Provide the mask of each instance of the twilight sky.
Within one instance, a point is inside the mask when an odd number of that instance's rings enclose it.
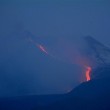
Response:
[[[69,89],[73,88],[81,82],[81,78],[80,76],[84,77],[82,74],[82,68],[77,65],[73,65],[70,63],[66,63],[45,55],[40,51],[26,39],[25,31],[31,32],[37,42],[46,43],[46,46],[51,48],[51,45],[55,45],[54,47],[58,49],[60,41],[62,44],[63,51],[59,50],[61,53],[65,50],[63,45],[67,45],[72,46],[72,41],[74,44],[74,38],[81,38],[88,35],[92,36],[98,40],[106,45],[110,46],[110,4],[109,0],[82,0],[70,0],[60,1],[56,0],[56,1],[31,0],[32,1],[26,0],[19,0],[19,2],[16,0],[1,0],[0,3],[0,55],[0,72],[1,70],[0,78],[1,76],[0,85],[1,90],[0,95],[1,96],[9,95],[38,94],[63,93],[65,93]],[[56,43],[57,39],[60,39],[58,45]],[[39,39],[43,39],[40,42]],[[80,70],[77,68],[81,68]],[[71,45],[70,41],[71,39]]]

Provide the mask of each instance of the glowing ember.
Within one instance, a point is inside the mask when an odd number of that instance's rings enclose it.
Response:
[[[44,47],[41,45],[39,44],[37,45],[40,50],[47,54],[48,54],[48,53]]]
[[[86,81],[88,81],[92,78],[90,78],[91,67],[86,67],[87,71],[86,69]]]

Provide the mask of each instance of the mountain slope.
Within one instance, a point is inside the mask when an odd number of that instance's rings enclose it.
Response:
[[[86,82],[80,85],[76,88],[70,93],[68,95],[66,98],[51,105],[43,108],[42,107],[38,109],[33,109],[36,110],[110,110],[110,78],[107,79],[93,80],[89,82]]]
[[[88,59],[92,61],[91,62],[93,61],[94,64],[100,66],[98,65],[106,64],[110,63],[110,48],[101,43],[92,37],[91,36],[87,36],[83,39],[85,40],[87,45],[86,50]],[[94,65],[93,66],[94,68]]]

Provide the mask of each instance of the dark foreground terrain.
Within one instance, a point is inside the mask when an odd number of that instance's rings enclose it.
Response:
[[[35,96],[24,96],[8,98],[1,98],[0,101],[0,110],[110,110],[110,78],[102,78],[100,79],[96,79],[86,82],[83,83],[74,89],[74,90],[67,94],[63,95],[53,95]]]

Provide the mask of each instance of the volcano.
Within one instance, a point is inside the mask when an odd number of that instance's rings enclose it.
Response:
[[[87,81],[83,82],[73,89],[70,91],[69,89],[65,94],[53,95],[29,95],[0,98],[0,109],[3,110],[110,110],[110,51],[109,47],[107,47],[93,38],[89,36],[83,38],[85,45],[83,53],[80,52],[80,56],[78,56],[79,60],[76,61],[76,64],[78,64],[86,68],[86,73],[83,74],[87,76]],[[64,47],[65,52],[64,53],[59,55],[60,54],[52,54],[56,52],[57,51],[51,51],[51,48],[54,47],[53,44],[48,46],[47,47],[46,43],[41,40],[39,40],[40,38],[35,41],[35,44],[39,44],[34,49],[38,48],[37,49],[37,54],[40,53],[37,57],[41,59],[37,60],[39,61],[45,58],[46,58],[47,61],[53,63],[49,63],[48,67],[50,70],[51,65],[56,61],[57,63],[53,68],[57,65],[61,65],[64,58],[66,59],[63,67],[67,68],[68,66],[71,68],[67,69],[67,72],[72,71],[73,65],[72,63],[68,65],[68,60],[69,58],[69,63],[72,55],[77,55],[70,49],[72,49],[71,45],[65,47],[65,45],[65,41],[64,44],[61,49]],[[32,33],[26,32],[21,36],[25,37],[28,41],[30,38],[34,38],[33,37]],[[61,58],[61,60],[59,56],[64,54],[65,53],[68,53]],[[65,48],[68,49],[69,47],[70,51],[66,52]],[[65,70],[64,68],[64,71],[59,71],[57,72],[62,72],[62,76]],[[48,63],[47,62],[43,62],[43,64],[47,65]],[[59,59],[61,62],[57,62]],[[68,54],[69,54],[69,56],[65,56]],[[27,37],[28,36],[29,39],[28,40]],[[70,43],[66,43],[67,44],[69,44]],[[55,50],[55,49],[56,48],[52,49]],[[36,56],[33,57],[36,58]],[[44,69],[47,70],[47,68]]]

